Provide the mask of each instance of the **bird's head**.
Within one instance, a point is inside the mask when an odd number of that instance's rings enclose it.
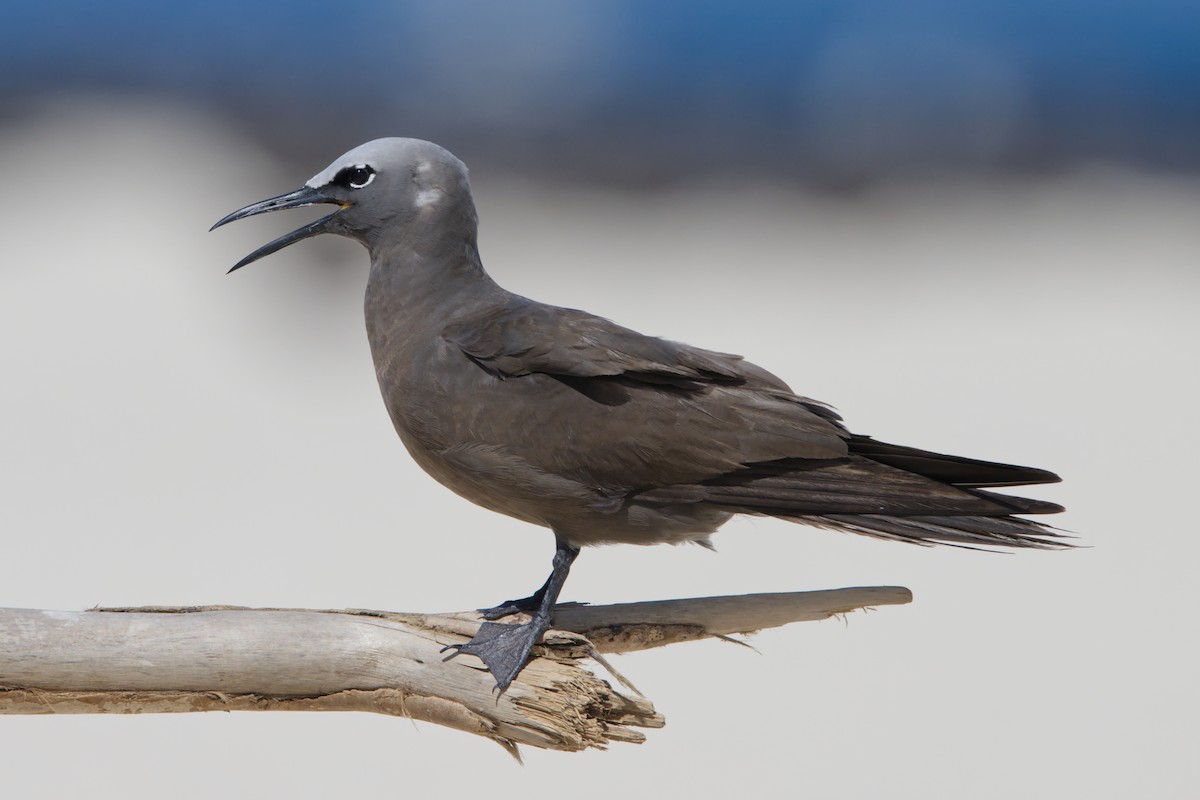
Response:
[[[442,147],[427,141],[403,138],[385,138],[369,142],[347,152],[297,190],[243,207],[218,221],[212,228],[262,213],[317,204],[338,205],[338,209],[255,250],[232,267],[231,272],[294,243],[324,232],[355,238],[371,249],[387,238],[421,238],[426,221],[455,212],[473,236],[475,219],[465,164]]]

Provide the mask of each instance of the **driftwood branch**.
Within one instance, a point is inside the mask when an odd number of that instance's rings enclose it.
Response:
[[[446,661],[441,648],[471,638],[481,622],[475,613],[435,615],[353,610],[249,609],[225,606],[114,608],[75,612],[0,608],[0,714],[127,713],[252,710],[369,711],[426,720],[493,739],[515,753],[518,744],[561,750],[603,748],[611,741],[642,742],[645,736],[636,728],[662,727],[664,720],[636,690],[620,692],[582,666],[587,658],[603,661],[602,654],[627,652],[711,637],[726,637],[799,621],[819,620],[860,608],[911,602],[911,593],[900,587],[870,587],[811,592],[720,597],[600,606],[562,605],[556,611],[556,629],[547,634],[532,660],[502,697],[492,693],[493,679],[472,656]]]

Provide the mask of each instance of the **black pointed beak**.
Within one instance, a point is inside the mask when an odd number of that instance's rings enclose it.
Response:
[[[213,225],[210,231],[231,222],[262,213],[323,203],[346,205],[344,200],[324,194],[321,190],[305,186],[298,190],[263,201],[249,205],[226,216]],[[329,222],[337,215],[338,211],[328,215],[272,241],[243,258],[227,272],[232,272],[294,243],[325,232],[329,229]]]

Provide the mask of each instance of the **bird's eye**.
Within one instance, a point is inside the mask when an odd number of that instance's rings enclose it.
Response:
[[[374,178],[376,174],[375,170],[369,166],[360,165],[345,168],[339,171],[332,182],[336,185],[352,189],[361,189],[368,185]]]

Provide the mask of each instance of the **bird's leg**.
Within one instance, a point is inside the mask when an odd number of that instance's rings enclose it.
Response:
[[[525,664],[533,647],[551,624],[553,609],[572,565],[580,550],[557,537],[552,571],[546,583],[534,595],[521,601],[510,602],[489,611],[499,611],[511,606],[536,603],[536,607],[519,609],[531,612],[531,620],[521,624],[505,624],[485,621],[473,639],[465,644],[450,645],[442,650],[455,650],[448,659],[463,653],[474,655],[482,660],[496,680],[496,689],[502,693],[506,690]]]

